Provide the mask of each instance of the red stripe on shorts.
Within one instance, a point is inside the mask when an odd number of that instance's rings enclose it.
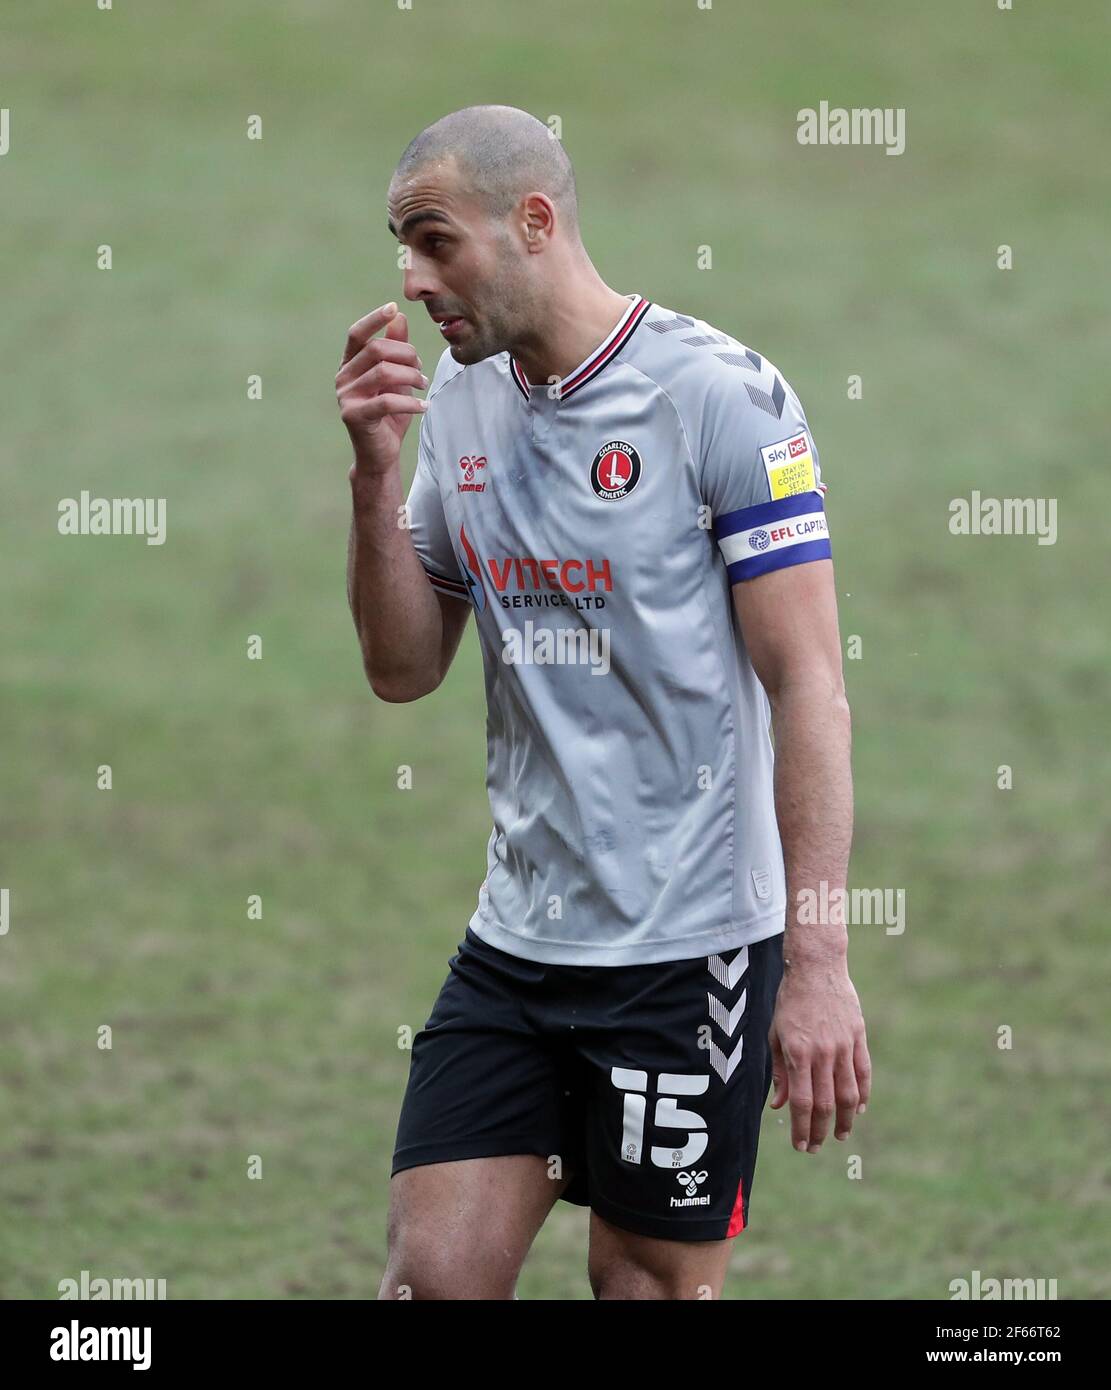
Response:
[[[743,1177],[739,1182],[736,1197],[727,1231],[726,1238],[731,1238],[744,1230],[743,1200]]]

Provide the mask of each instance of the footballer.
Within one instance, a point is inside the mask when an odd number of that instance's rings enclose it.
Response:
[[[427,128],[405,149],[388,188],[388,229],[407,250],[402,292],[437,324],[446,347],[428,380],[396,303],[384,304],[350,327],[335,389],[354,453],[347,590],[369,685],[383,701],[416,701],[441,685],[472,615],[481,647],[487,700],[488,788],[493,824],[477,904],[427,1023],[415,1038],[393,1155],[387,1262],[380,1298],[511,1299],[531,1242],[558,1199],[590,1207],[588,1278],[596,1299],[694,1299],[720,1296],[734,1239],[748,1224],[762,1107],[789,1105],[792,1147],[816,1155],[831,1132],[845,1140],[870,1093],[865,1024],[848,970],[845,926],[799,921],[800,895],[844,889],[852,826],[850,733],[820,461],[798,396],[774,364],[719,328],[603,282],[581,241],[572,163],[543,122],[511,106],[477,106],[450,113]],[[416,474],[406,497],[398,462],[412,416],[420,415]]]

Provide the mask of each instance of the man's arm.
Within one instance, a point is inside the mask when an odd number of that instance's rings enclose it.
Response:
[[[832,561],[825,559],[784,567],[733,585],[735,609],[752,664],[770,700],[775,748],[775,806],[784,855],[787,895],[784,975],[770,1032],[776,1087],[773,1109],[790,1100],[793,1146],[816,1154],[836,1114],[835,1137],[845,1139],[870,1093],[870,1062],[859,1002],[848,973],[845,925],[799,923],[800,891],[844,890],[852,832],[852,791],[850,761],[850,713],[844,689]]]
[[[455,655],[470,612],[470,604],[434,592],[414,549],[408,529],[399,524],[403,502],[399,473],[395,470],[383,476],[352,479],[353,516],[349,536],[347,577],[348,597],[369,683],[378,697],[389,702],[413,701],[431,692],[440,685]]]

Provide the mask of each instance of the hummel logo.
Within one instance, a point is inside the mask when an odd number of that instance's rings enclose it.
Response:
[[[749,952],[747,946],[740,949],[732,961],[727,965],[718,954],[708,958],[707,964],[710,972],[723,986],[729,989],[735,988],[748,967]]]
[[[727,1056],[715,1043],[711,1043],[709,1051],[709,1058],[710,1064],[717,1073],[723,1082],[727,1083],[741,1059],[743,1054],[744,1039],[742,1035],[732,1053]]]
[[[747,990],[743,990],[736,1004],[732,1010],[727,1010],[724,1004],[713,995],[708,992],[708,1006],[710,1017],[727,1036],[732,1036],[740,1019],[744,1016],[747,999]]]
[[[487,456],[464,456],[460,457],[459,464],[465,481],[459,484],[458,489],[461,492],[471,491],[480,493],[485,487],[485,482],[476,482],[475,479],[477,470],[487,467]]]
[[[749,949],[744,945],[727,965],[718,954],[707,958],[708,970],[720,985],[730,990],[736,989],[744,977],[749,964]],[[742,989],[732,1009],[707,990],[709,1017],[727,1037],[732,1037],[745,1013],[747,1000],[747,989]],[[708,1062],[724,1083],[728,1083],[743,1054],[743,1034],[728,1057],[715,1041],[710,1044]]]
[[[696,1196],[698,1186],[704,1182],[708,1176],[707,1169],[697,1172],[684,1171],[677,1174],[677,1180],[684,1185],[685,1194],[689,1197]]]

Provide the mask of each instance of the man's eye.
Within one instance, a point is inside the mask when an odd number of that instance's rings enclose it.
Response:
[[[435,251],[442,245],[447,244],[447,238],[439,236],[431,236],[426,238],[425,246],[431,251]]]

